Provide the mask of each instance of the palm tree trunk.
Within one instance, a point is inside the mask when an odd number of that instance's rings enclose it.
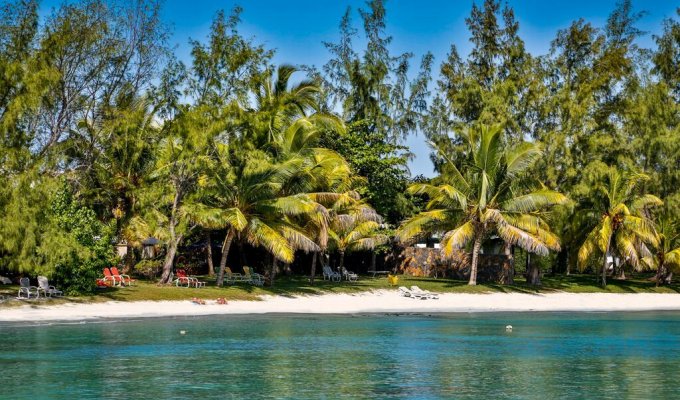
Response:
[[[314,285],[315,276],[317,260],[317,253],[315,250],[312,255],[312,261],[310,279],[310,284],[313,285]]]
[[[344,251],[340,251],[339,268],[339,269],[342,274],[344,267],[344,259],[345,253]]]
[[[625,269],[625,264],[621,264],[619,267],[619,272],[618,279],[622,280],[626,280]]]
[[[514,283],[514,258],[512,249],[512,245],[508,243],[504,243],[504,255],[506,256],[506,260],[503,264],[503,271],[502,284],[510,285]]]
[[[665,263],[663,259],[660,260],[656,276],[656,287],[658,287],[667,283],[669,283],[668,276],[667,267],[666,269]]]
[[[246,266],[248,266],[247,258],[244,249],[243,242],[242,240],[238,240],[238,249],[240,258],[241,266],[241,267]]]
[[[569,276],[570,274],[570,267],[569,248],[567,247],[565,247],[566,253],[565,255],[566,259],[566,275]]]
[[[541,286],[541,273],[540,269],[536,263],[532,264],[531,261],[531,253],[527,251],[526,276],[526,280],[528,284],[535,286]]]
[[[278,268],[278,260],[274,255],[271,269],[270,281],[271,287],[272,285],[273,287]]]
[[[234,235],[233,229],[229,229],[224,241],[222,249],[222,253],[220,261],[219,270],[217,280],[217,286],[223,286],[224,276],[227,260],[229,252]]]
[[[206,249],[206,253],[208,268],[208,275],[212,277],[213,276],[215,276],[215,272],[213,260],[212,247],[211,237],[210,232],[207,232],[206,235],[207,244]]]
[[[468,285],[476,285],[477,283],[478,258],[482,243],[482,234],[477,234],[474,241],[472,257],[471,265],[470,274]]]

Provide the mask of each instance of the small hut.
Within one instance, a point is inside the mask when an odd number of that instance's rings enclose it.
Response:
[[[153,237],[146,238],[142,242],[142,259],[150,259],[155,258],[156,254],[156,247],[160,242],[159,240]]]

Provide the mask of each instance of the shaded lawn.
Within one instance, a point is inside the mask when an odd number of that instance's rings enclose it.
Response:
[[[180,300],[190,300],[194,297],[211,300],[223,297],[229,300],[258,300],[260,295],[280,295],[285,296],[308,295],[316,295],[328,293],[358,293],[366,291],[384,289],[397,290],[388,284],[387,278],[362,276],[358,282],[334,282],[319,280],[312,286],[306,276],[279,277],[273,287],[257,287],[243,283],[239,283],[221,288],[216,286],[214,279],[207,277],[199,278],[207,282],[207,286],[201,289],[170,286],[159,286],[150,281],[137,281],[137,285],[133,287],[97,289],[96,294],[58,299],[41,299],[37,301],[15,300],[18,289],[17,285],[0,286],[0,294],[8,298],[0,303],[0,308],[28,304],[90,303],[107,301]],[[543,276],[543,287],[534,287],[526,284],[522,277],[517,277],[515,285],[482,284],[475,286],[468,286],[466,281],[420,277],[400,276],[398,286],[418,285],[423,289],[443,293],[541,293],[560,292],[583,293],[680,293],[680,285],[676,283],[672,285],[656,288],[654,282],[649,280],[650,275],[633,276],[626,280],[611,279],[605,289],[600,288],[596,277],[592,275],[579,275],[563,276]]]

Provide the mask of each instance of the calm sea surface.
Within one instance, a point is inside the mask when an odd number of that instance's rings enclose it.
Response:
[[[0,399],[163,399],[276,398],[299,399],[375,398],[398,399],[502,398],[563,399],[665,399],[680,398],[680,313],[505,313],[499,314],[310,316],[269,315],[265,316],[231,316],[113,321],[102,323],[32,325],[0,323]],[[507,324],[515,326],[511,334],[504,331]]]

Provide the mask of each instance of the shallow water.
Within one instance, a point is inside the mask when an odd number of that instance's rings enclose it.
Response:
[[[680,388],[680,313],[491,313],[425,316],[421,315],[293,316],[289,315],[229,316],[36,325],[0,323],[0,399],[73,399],[156,398],[160,399],[267,398],[313,399],[364,398],[407,399],[470,398],[592,399],[607,398],[677,398]],[[514,325],[511,333],[504,331],[507,324]]]

